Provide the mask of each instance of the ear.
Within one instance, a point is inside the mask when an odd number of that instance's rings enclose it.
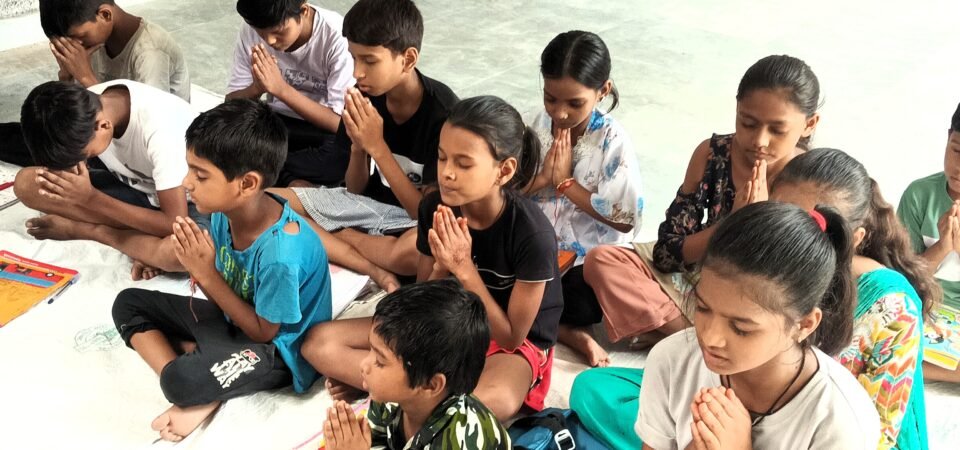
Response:
[[[423,392],[430,396],[446,396],[446,378],[444,374],[439,373],[432,376],[430,380],[422,388]]]
[[[853,246],[856,250],[864,240],[867,233],[864,227],[858,227],[853,234]]]
[[[797,339],[798,339],[798,343],[801,342],[811,335],[818,327],[822,319],[822,310],[816,306],[810,313],[800,318],[798,323],[799,327]]]
[[[244,196],[247,196],[255,194],[262,190],[263,184],[263,177],[259,172],[251,171],[242,175],[239,180],[240,194]]]
[[[517,158],[511,157],[503,161],[499,162],[500,167],[498,177],[496,181],[499,186],[505,186],[516,174],[518,163]]]
[[[812,135],[816,128],[819,122],[820,118],[819,113],[815,113],[806,120],[805,128],[802,134],[802,137],[808,137]]]
[[[96,14],[96,18],[105,22],[109,23],[113,21],[113,11],[109,4],[101,4],[98,9]]]
[[[412,73],[414,70],[419,60],[419,51],[413,47],[409,47],[400,55],[403,59],[403,73]]]
[[[112,134],[114,127],[112,123],[109,119],[104,118],[101,111],[96,119],[95,123],[94,128],[95,133],[108,132]]]
[[[600,90],[599,92],[600,98],[601,100],[606,97],[612,92],[613,88],[613,81],[608,79],[603,85]]]

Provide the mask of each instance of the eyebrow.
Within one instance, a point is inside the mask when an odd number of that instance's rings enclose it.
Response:
[[[753,325],[758,325],[760,324],[748,317],[738,316],[733,316],[717,313],[718,314],[735,322]],[[694,286],[693,292],[699,300],[703,302],[703,297],[700,292],[698,286]]]
[[[764,122],[759,119],[749,114],[742,112],[738,112],[738,116],[759,122]],[[767,122],[772,125],[782,126],[787,124],[787,122],[782,120],[777,120],[779,121]]]

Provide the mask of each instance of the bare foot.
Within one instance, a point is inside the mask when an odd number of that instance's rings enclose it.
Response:
[[[400,288],[400,284],[395,275],[390,272],[380,268],[376,268],[377,272],[371,275],[377,285],[388,293],[391,293]]]
[[[609,355],[595,339],[590,334],[585,327],[573,327],[561,324],[560,326],[558,340],[562,343],[569,346],[576,351],[584,355],[588,363],[592,367],[606,367],[610,365]]]
[[[134,281],[149,280],[165,273],[163,270],[149,266],[139,261],[134,260],[131,271],[131,277]]]
[[[172,406],[154,420],[151,425],[152,429],[159,432],[162,439],[173,442],[179,442],[191,433],[204,422],[207,418],[211,416],[219,406],[221,402],[214,402],[209,404],[186,407]]]
[[[287,187],[290,188],[313,188],[318,186],[302,179],[297,179],[290,182]]]
[[[77,229],[80,223],[57,215],[45,215],[40,217],[29,219],[26,223],[27,233],[39,240],[51,239],[52,240],[71,240],[77,238]]]
[[[334,401],[344,401],[350,403],[366,396],[366,392],[334,379],[327,377],[325,384],[326,389],[327,389]]]

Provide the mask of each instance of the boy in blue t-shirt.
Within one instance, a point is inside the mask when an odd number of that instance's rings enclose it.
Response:
[[[266,105],[250,100],[233,100],[202,114],[191,124],[186,133],[188,173],[183,183],[199,210],[213,215],[210,231],[201,230],[191,219],[178,217],[171,238],[173,251],[183,270],[188,271],[210,301],[138,289],[126,289],[119,294],[113,307],[114,322],[126,343],[137,352],[160,377],[162,392],[173,405],[156,419],[152,426],[164,440],[180,441],[216,410],[221,401],[259,391],[292,385],[298,393],[305,391],[320,375],[301,357],[300,346],[307,328],[332,318],[332,298],[327,256],[318,236],[281,198],[266,193],[263,189],[273,184],[285,160],[287,132],[282,122]]]

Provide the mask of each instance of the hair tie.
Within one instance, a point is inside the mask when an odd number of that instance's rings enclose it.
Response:
[[[815,209],[811,209],[808,214],[812,217],[819,227],[821,231],[826,232],[827,222],[825,216],[821,213]]]

